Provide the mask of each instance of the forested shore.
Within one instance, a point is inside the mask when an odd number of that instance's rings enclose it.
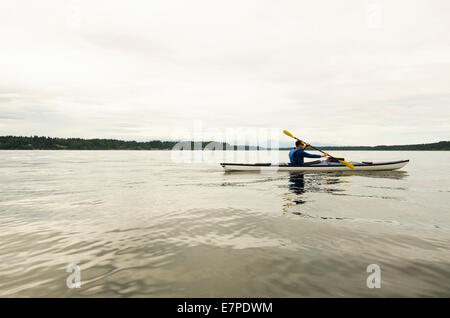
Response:
[[[127,141],[112,139],[93,139],[71,138],[56,138],[40,136],[32,136],[28,137],[22,136],[0,136],[0,150],[172,150],[178,143],[175,141],[167,141],[155,140],[143,142],[133,141]],[[439,141],[441,142],[423,144],[397,145],[361,146],[326,146],[320,147],[324,150],[337,150],[364,151],[370,150],[378,151],[401,150],[405,151],[414,150],[435,151],[450,150],[450,141]],[[194,142],[184,141],[181,148],[185,150],[194,149],[252,150],[260,150],[265,148],[250,146],[233,146],[227,143],[215,142]],[[280,150],[286,150],[292,148],[280,148]]]

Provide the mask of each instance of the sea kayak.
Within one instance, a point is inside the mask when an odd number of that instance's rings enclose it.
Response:
[[[369,162],[365,161],[359,162],[350,162],[354,165],[354,169],[349,168],[343,164],[336,162],[322,161],[318,160],[300,165],[281,164],[263,163],[248,164],[242,163],[220,163],[223,168],[227,171],[319,171],[321,172],[328,171],[386,171],[399,169],[405,166],[410,160],[405,160],[385,162]]]

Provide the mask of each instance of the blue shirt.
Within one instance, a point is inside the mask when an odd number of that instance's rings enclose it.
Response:
[[[304,151],[300,148],[298,148],[290,150],[289,156],[291,165],[300,165],[304,164],[304,157],[311,158],[320,158],[321,156],[322,155],[318,155],[310,154]]]

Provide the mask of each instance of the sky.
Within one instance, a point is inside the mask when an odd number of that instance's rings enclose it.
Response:
[[[284,128],[310,143],[341,145],[384,145],[432,142],[450,140],[450,1],[424,0],[348,0],[344,1],[326,0],[311,1],[289,0],[178,0],[156,1],[43,0],[39,1],[5,0],[0,2],[0,135],[100,138],[111,138],[127,140],[186,139],[192,138],[199,122],[206,135],[213,130],[217,136],[229,129],[258,130],[270,129],[278,131],[281,145],[292,141],[281,133]]]

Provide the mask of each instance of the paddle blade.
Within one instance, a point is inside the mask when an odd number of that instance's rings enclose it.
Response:
[[[289,131],[285,130],[283,130],[283,133],[288,136],[292,138],[297,139],[297,138],[292,135]]]
[[[348,168],[353,169],[354,169],[354,165],[348,162],[341,160],[339,160],[339,162],[347,166]]]

